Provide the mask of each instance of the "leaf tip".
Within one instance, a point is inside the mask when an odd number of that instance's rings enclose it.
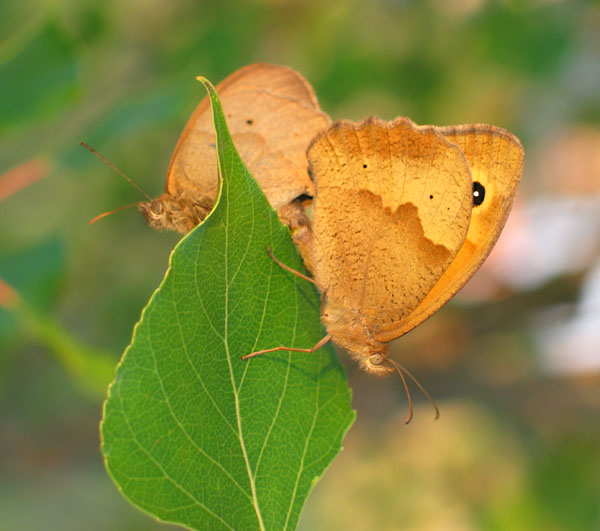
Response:
[[[206,78],[203,76],[196,76],[196,80],[202,83],[209,93],[209,94],[213,95],[216,91],[214,87],[210,81]]]

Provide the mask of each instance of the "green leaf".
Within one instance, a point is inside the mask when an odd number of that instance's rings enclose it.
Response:
[[[175,247],[165,278],[144,310],[109,391],[102,426],[103,452],[110,475],[127,498],[159,519],[197,529],[294,529],[307,494],[341,448],[341,442],[354,418],[344,372],[330,345],[313,354],[281,352],[260,356],[246,362],[240,359],[243,354],[280,345],[310,348],[325,335],[319,319],[319,298],[312,285],[277,266],[265,251],[268,245],[283,262],[303,272],[303,266],[286,229],[281,225],[256,182],[252,179],[232,144],[214,87],[204,80],[212,101],[220,172],[222,177],[219,201],[210,216]]]

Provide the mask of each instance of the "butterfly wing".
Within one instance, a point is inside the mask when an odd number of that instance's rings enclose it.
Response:
[[[467,281],[479,268],[492,249],[499,236],[507,218],[522,174],[524,153],[521,143],[516,137],[506,130],[488,125],[466,125],[438,128],[439,132],[463,151],[469,166],[474,184],[474,190],[479,192],[473,203],[482,202],[473,207],[469,229],[465,240],[460,250],[450,265],[435,285],[410,316],[404,320],[399,327],[390,329],[381,337],[387,341],[404,334],[422,322],[443,306]]]
[[[395,325],[412,312],[432,288],[459,251],[467,234],[471,212],[472,182],[467,164],[460,149],[431,127],[418,127],[405,117],[388,123],[372,118],[360,123],[338,122],[311,144],[308,155],[316,192],[313,216],[313,263],[315,280],[327,296],[328,306],[342,307],[361,315],[365,326],[373,330],[383,323]]]
[[[298,72],[286,67],[261,63],[245,66],[218,84],[217,88],[234,143],[250,172],[258,181],[273,206],[278,207],[305,193],[312,195],[312,183],[307,172],[306,148],[317,133],[328,126],[330,122],[328,115],[321,111],[312,87]],[[215,139],[209,102],[206,96],[198,106],[187,124],[174,150],[167,174],[166,189],[173,196],[186,195],[198,198],[206,196],[214,200],[217,190],[217,159],[215,153]]]

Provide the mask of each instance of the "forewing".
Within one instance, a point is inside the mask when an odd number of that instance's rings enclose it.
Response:
[[[287,67],[257,62],[235,72],[217,86],[234,143],[250,172],[258,181],[273,207],[285,204],[304,193],[313,195],[312,183],[307,172],[306,148],[315,135],[330,124],[329,117],[320,110],[314,91],[305,79],[297,72]],[[217,159],[215,153],[215,139],[208,99],[204,98],[197,107],[185,128],[174,150],[167,174],[167,191],[173,195],[187,194],[197,197],[207,196],[214,199],[217,189]]]
[[[416,308],[450,264],[462,245],[469,226],[472,184],[467,164],[460,149],[430,127],[419,128],[406,118],[385,122],[372,118],[361,123],[339,122],[314,141],[307,151],[316,191],[313,219],[314,242],[313,263],[316,282],[326,294],[328,303],[357,311],[366,317],[365,324],[376,334],[379,329],[397,325]]]

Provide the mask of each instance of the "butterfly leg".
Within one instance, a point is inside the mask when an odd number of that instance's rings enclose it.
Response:
[[[253,357],[263,354],[271,352],[280,351],[286,351],[299,352],[310,353],[314,352],[323,346],[331,340],[331,335],[326,335],[316,344],[311,348],[299,348],[287,347],[281,346],[263,350],[253,352],[242,357],[242,360],[246,360]]]
[[[316,282],[309,277],[295,270],[284,264],[274,255],[269,247],[267,247],[267,251],[269,255],[279,266],[288,271],[310,282],[316,286]],[[323,316],[326,302],[326,292],[327,291],[323,290],[321,300],[320,314]]]
[[[273,253],[269,247],[267,247],[267,252],[274,262],[284,269],[301,278],[310,282],[315,285],[316,285],[315,281],[311,278],[293,269],[286,265],[277,258]]]

